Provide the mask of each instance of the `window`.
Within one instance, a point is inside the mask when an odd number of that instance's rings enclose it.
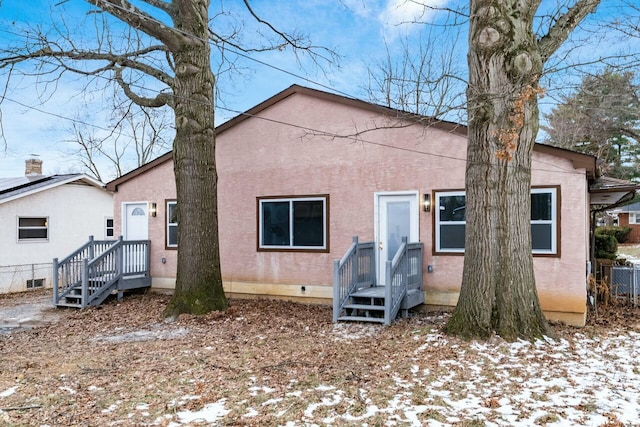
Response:
[[[178,209],[176,201],[166,201],[166,248],[178,248]]]
[[[629,224],[640,224],[640,212],[629,212]]]
[[[534,254],[553,254],[557,253],[557,234],[556,230],[557,218],[557,189],[553,188],[540,188],[531,190],[531,227],[532,249]]]
[[[113,237],[114,235],[114,219],[112,218],[106,218],[105,221],[105,236],[106,238]]]
[[[436,194],[436,251],[441,252],[452,252],[463,253],[465,241],[466,211],[465,192],[457,191],[459,192],[445,192]]]
[[[438,192],[435,196],[436,213],[435,218],[435,251],[447,253],[464,253],[466,214],[465,192],[461,191],[453,191],[451,192]],[[531,225],[532,253],[537,254],[557,254],[557,239],[558,207],[558,188],[533,188],[531,192]]]
[[[18,241],[43,240],[48,240],[48,217],[18,217]]]
[[[32,289],[43,288],[44,286],[44,280],[46,279],[41,278],[39,279],[30,279],[26,281],[26,288],[28,289]]]
[[[258,198],[258,249],[263,250],[314,250],[328,252],[328,195],[316,196],[290,198]]]

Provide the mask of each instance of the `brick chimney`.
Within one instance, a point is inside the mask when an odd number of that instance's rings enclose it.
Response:
[[[38,159],[32,158],[25,161],[26,166],[25,167],[25,176],[31,176],[42,175],[42,165],[43,161]]]

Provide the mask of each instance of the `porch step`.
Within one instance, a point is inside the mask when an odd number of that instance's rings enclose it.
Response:
[[[80,303],[76,304],[67,302],[58,302],[57,304],[56,302],[56,307],[76,308],[82,308],[82,306]]]
[[[362,304],[352,303],[350,304],[345,304],[344,307],[346,309],[367,310],[378,311],[382,311],[383,313],[385,308],[384,305],[372,305]]]
[[[342,316],[337,319],[340,321],[364,322],[384,323],[384,317],[376,317],[354,316]]]

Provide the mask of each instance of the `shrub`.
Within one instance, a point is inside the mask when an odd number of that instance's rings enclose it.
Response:
[[[631,227],[607,226],[603,226],[605,227],[600,227],[596,228],[596,237],[598,234],[605,235],[609,235],[614,236],[618,243],[623,243],[627,241],[630,233],[632,231]]]
[[[595,237],[595,254],[596,258],[616,259],[616,254],[618,246],[618,242],[614,235],[607,234],[603,234],[596,232]]]

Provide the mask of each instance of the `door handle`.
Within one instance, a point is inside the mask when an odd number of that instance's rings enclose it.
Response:
[[[379,243],[379,250],[382,250],[383,248],[383,243],[381,240]]]

